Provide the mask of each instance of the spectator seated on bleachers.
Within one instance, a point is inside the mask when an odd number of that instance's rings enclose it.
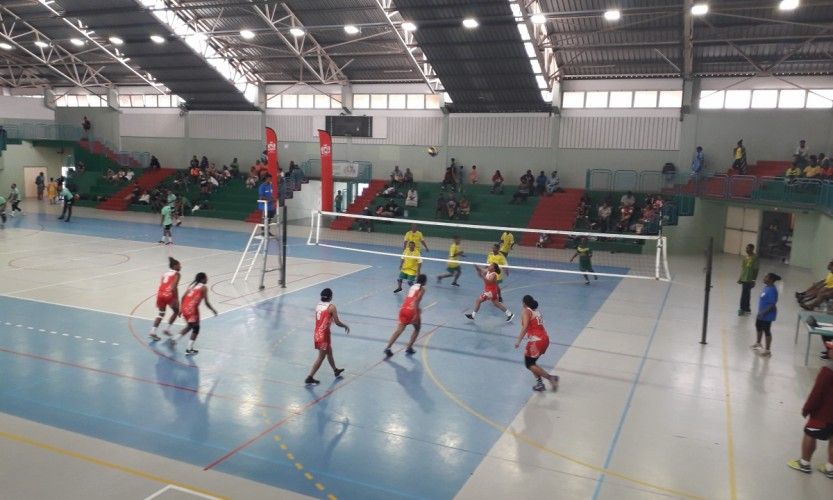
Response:
[[[380,194],[380,196],[391,199],[394,198],[404,198],[404,195],[399,191],[393,185],[389,185],[384,188]]]
[[[444,215],[447,208],[447,201],[446,197],[444,193],[440,193],[437,198],[437,201],[435,207],[435,217],[440,217]]]
[[[616,227],[619,232],[624,232],[628,230],[630,225],[630,221],[634,213],[634,209],[633,205],[624,205],[624,204],[619,207],[619,219]]]
[[[205,171],[209,166],[209,162],[206,156],[202,156],[202,157],[199,164],[200,171],[201,170]]]
[[[590,209],[592,205],[592,201],[588,193],[585,192],[579,201],[576,214],[576,220],[589,220]]]
[[[592,229],[604,232],[609,232],[611,227],[612,207],[609,200],[605,199],[597,208],[597,218],[591,225]]]
[[[413,173],[411,172],[410,168],[406,168],[406,170],[404,174],[404,183],[409,186],[413,185],[414,181]]]
[[[816,178],[820,178],[822,174],[822,169],[818,162],[817,158],[814,154],[810,156],[809,164],[803,169],[803,173],[804,177],[809,179]]]
[[[139,197],[137,201],[138,204],[143,205],[149,205],[150,203],[150,194],[148,191],[144,191]]]
[[[479,179],[476,165],[472,165],[471,169],[469,173],[469,180],[470,184],[474,185],[478,184]]]
[[[795,151],[793,156],[794,160],[794,164],[799,168],[802,169],[808,165],[809,165],[808,151],[806,147],[806,141],[802,139],[799,143],[799,145]]]
[[[541,248],[542,248],[547,244],[549,243],[550,239],[551,239],[549,234],[543,233],[538,234],[538,239],[536,243],[536,247]]]
[[[787,169],[784,175],[785,177],[785,183],[789,185],[794,184],[801,175],[801,169],[794,163],[791,167]]]
[[[252,168],[249,175],[246,179],[245,183],[246,187],[251,189],[256,187],[259,178],[253,167]]]
[[[522,202],[525,203],[527,199],[530,195],[532,191],[532,184],[526,180],[526,176],[521,178],[521,182],[518,187],[512,198],[509,202],[510,204],[514,204]]]
[[[467,218],[471,213],[471,205],[469,200],[464,196],[462,196],[459,202],[457,209],[458,216]]]
[[[544,171],[540,171],[539,175],[536,179],[535,188],[536,195],[540,196],[544,194],[546,190],[547,182],[548,184],[548,179]]]
[[[128,169],[126,170],[125,171],[124,180],[128,181],[126,182],[131,182],[133,179],[135,175],[133,171],[133,170]]]
[[[448,219],[452,219],[456,217],[457,213],[457,209],[458,203],[454,194],[453,194],[446,200],[446,214]]]
[[[443,190],[447,190],[456,191],[456,183],[454,170],[450,167],[447,167],[444,176],[441,186]]]
[[[495,194],[503,194],[503,187],[504,179],[500,171],[501,170],[496,170],[491,179],[492,183],[492,188],[490,189],[490,193]]]
[[[405,198],[405,206],[412,207],[418,207],[419,205],[418,192],[413,184],[408,191]]]
[[[547,181],[546,186],[546,192],[548,196],[552,196],[553,194],[558,192],[563,191],[560,187],[560,179],[557,171],[553,171],[550,177]]]

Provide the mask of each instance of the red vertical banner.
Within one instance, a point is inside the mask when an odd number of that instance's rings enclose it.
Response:
[[[333,172],[332,149],[332,140],[330,134],[323,130],[318,130],[320,147],[321,172],[322,194],[322,211],[333,211]]]
[[[277,200],[279,195],[279,186],[280,178],[278,174],[278,141],[276,132],[272,128],[266,127],[265,130],[267,162],[267,169],[272,178],[273,198]]]

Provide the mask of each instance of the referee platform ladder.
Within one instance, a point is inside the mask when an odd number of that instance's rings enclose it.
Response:
[[[259,268],[260,276],[259,288],[264,290],[265,274],[274,271],[280,271],[284,265],[282,257],[282,238],[281,233],[282,225],[278,222],[270,222],[264,210],[263,215],[263,222],[256,224],[253,229],[230,282],[232,285],[242,274],[242,280],[247,282],[254,269]],[[278,259],[278,266],[271,269],[267,268],[270,246],[270,242],[274,242],[275,255]],[[279,221],[283,211],[281,209],[275,218]],[[280,281],[283,281],[283,274],[281,273]]]

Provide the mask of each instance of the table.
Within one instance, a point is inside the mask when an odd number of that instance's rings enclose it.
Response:
[[[827,336],[833,337],[833,332],[826,330],[815,329],[809,326],[806,320],[811,316],[815,318],[818,323],[833,323],[833,315],[815,311],[801,311],[798,313],[796,326],[794,343],[797,344],[799,328],[802,323],[807,327],[808,333],[807,347],[806,348],[804,362],[804,366],[807,366],[809,358],[809,354],[812,335]]]

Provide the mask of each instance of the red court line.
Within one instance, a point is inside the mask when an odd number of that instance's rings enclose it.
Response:
[[[196,388],[177,385],[116,372],[82,365],[70,362],[55,359],[33,354],[15,351],[0,347],[1,352],[58,364],[70,367],[93,372],[160,386],[193,393],[203,395],[209,395],[217,398],[251,405],[257,407],[288,411],[292,411],[287,408],[263,403],[254,402],[220,394],[215,393],[212,391],[206,391]]]
[[[347,385],[363,376],[375,368],[386,362],[389,358],[385,357],[367,368],[356,376],[347,380],[335,387],[327,390],[324,394],[302,406],[298,411],[284,418],[253,437],[239,445],[222,456],[216,459],[204,467],[203,470],[209,470],[213,468],[249,446],[261,438],[288,422],[291,418],[302,415],[306,411],[319,403]],[[447,322],[437,326],[431,330],[422,334],[417,340],[432,333],[447,323]],[[402,346],[395,353],[401,352],[406,348]]]

